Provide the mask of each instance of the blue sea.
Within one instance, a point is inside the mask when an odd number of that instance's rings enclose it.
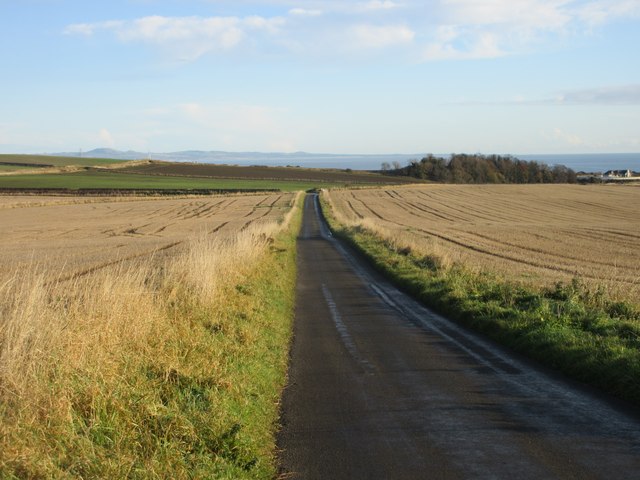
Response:
[[[380,170],[382,163],[405,165],[412,160],[419,160],[427,155],[423,153],[411,154],[324,154],[300,152],[288,153],[236,152],[210,151],[187,151],[167,153],[146,153],[130,151],[125,152],[109,149],[98,149],[86,152],[82,156],[91,157],[125,159],[140,159],[151,158],[161,160],[244,165],[296,166],[318,168],[329,168],[363,170]],[[523,160],[543,162],[551,166],[558,164],[566,166],[578,172],[604,172],[608,170],[629,170],[640,172],[640,153],[613,153],[609,154],[523,154],[514,156]],[[78,152],[68,153],[55,154],[66,156],[77,156]],[[434,154],[439,157],[448,158],[448,154]]]
[[[633,171],[640,172],[640,153],[615,153],[611,154],[558,154],[528,155],[515,155],[522,160],[535,160],[551,165],[559,164],[564,165],[576,171],[593,172],[604,172],[608,170],[624,170],[628,169]]]
[[[426,156],[426,154],[331,154],[320,154],[299,152],[282,154],[272,153],[221,153],[212,158],[205,154],[200,158],[192,160],[216,163],[228,163],[242,165],[297,165],[302,167],[350,169],[359,170],[379,170],[383,162],[392,164],[396,162],[403,166],[412,160],[418,160]],[[640,172],[640,153],[614,153],[610,154],[533,154],[513,155],[520,159],[530,161],[535,160],[552,166],[557,164],[566,166],[576,171],[593,172],[604,172],[608,170],[630,170]],[[448,159],[449,154],[434,154]],[[178,158],[166,158],[174,161]]]

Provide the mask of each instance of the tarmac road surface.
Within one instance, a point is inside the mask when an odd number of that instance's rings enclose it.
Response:
[[[299,270],[295,327],[288,386],[283,397],[282,429],[278,438],[282,478],[321,479],[571,479],[640,479],[640,417],[637,412],[524,360],[425,309],[380,278],[330,235],[319,215],[316,195],[306,196],[304,220],[298,247]]]

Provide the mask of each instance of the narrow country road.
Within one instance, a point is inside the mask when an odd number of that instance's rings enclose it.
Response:
[[[640,478],[640,416],[607,399],[546,372],[421,307],[373,273],[330,235],[319,217],[316,195],[306,196],[304,221],[298,248],[299,269],[295,332],[288,386],[283,397],[282,429],[278,439],[282,478],[323,479],[551,479],[625,479]]]

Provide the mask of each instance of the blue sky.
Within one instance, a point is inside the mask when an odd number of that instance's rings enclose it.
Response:
[[[389,0],[335,1],[114,0],[107,2],[60,0],[0,1],[0,153],[75,151],[101,147],[157,152],[191,149],[236,151],[358,153],[580,153],[640,152],[640,0]]]

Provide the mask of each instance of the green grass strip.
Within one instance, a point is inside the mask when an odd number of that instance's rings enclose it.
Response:
[[[13,154],[0,154],[0,163],[15,163],[28,165],[32,164],[36,167],[42,165],[58,166],[58,167],[74,165],[81,166],[103,166],[126,162],[123,160],[96,158],[66,157],[43,155]]]
[[[31,189],[44,188],[64,188],[73,189],[102,188],[123,189],[127,188],[148,189],[220,189],[224,190],[235,189],[277,189],[283,191],[291,191],[306,190],[318,187],[326,187],[335,186],[339,184],[305,181],[253,180],[201,178],[173,176],[164,176],[103,172],[78,172],[76,173],[37,174],[28,174],[5,176],[0,176],[0,187],[9,188],[27,188]]]
[[[345,241],[370,261],[374,267],[400,288],[437,312],[485,334],[495,340],[575,379],[592,385],[640,406],[640,311],[637,306],[608,299],[604,289],[590,289],[577,278],[569,284],[559,283],[550,288],[536,290],[512,283],[488,273],[475,273],[461,265],[444,268],[435,256],[417,257],[406,249],[394,247],[369,231],[359,227],[345,227],[337,222],[326,202],[322,202],[324,215],[335,235]]]

